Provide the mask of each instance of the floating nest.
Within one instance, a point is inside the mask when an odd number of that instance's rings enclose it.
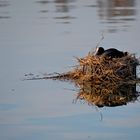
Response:
[[[50,77],[54,79],[64,80],[68,80],[72,81],[76,84],[75,85],[79,87],[79,91],[77,95],[77,100],[83,100],[87,102],[91,105],[95,105],[99,107],[108,106],[112,106],[110,107],[116,106],[125,105],[129,102],[133,102],[136,101],[140,93],[136,91],[136,84],[140,82],[140,80],[138,76],[136,71],[137,67],[139,64],[139,59],[136,58],[135,55],[129,54],[127,56],[120,58],[113,58],[101,57],[103,56],[98,57],[94,55],[90,52],[86,57],[82,58],[75,58],[78,60],[78,64],[73,70],[66,73],[60,74],[58,74],[55,76]]]

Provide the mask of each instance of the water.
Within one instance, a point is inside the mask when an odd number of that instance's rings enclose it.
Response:
[[[22,81],[26,74],[41,75],[45,73],[62,72],[69,70],[76,62],[73,56],[82,57],[86,55],[91,50],[95,48],[103,32],[105,39],[99,44],[105,48],[114,47],[118,49],[132,53],[136,53],[137,56],[140,56],[140,49],[139,45],[140,41],[140,28],[139,30],[140,16],[139,12],[140,8],[140,4],[138,0],[121,1],[113,0],[112,1],[106,0],[29,0],[31,1],[23,0],[0,0],[0,86],[0,139],[5,140],[44,140],[48,139],[57,140],[80,140],[101,139],[105,140],[112,139],[129,140],[134,139],[139,140],[140,136],[139,132],[140,128],[140,105],[138,101],[123,106],[98,108],[94,106],[90,106],[86,103],[81,103],[80,101],[74,102],[73,101],[76,97],[78,90],[72,83],[47,80],[29,81]]]

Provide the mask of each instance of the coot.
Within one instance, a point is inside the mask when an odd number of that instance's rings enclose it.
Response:
[[[97,47],[96,54],[94,55],[98,56],[103,55],[101,56],[112,58],[120,58],[128,55],[128,53],[127,52],[123,52],[118,50],[114,48],[110,48],[106,50],[105,51],[103,47],[99,47],[98,49]]]

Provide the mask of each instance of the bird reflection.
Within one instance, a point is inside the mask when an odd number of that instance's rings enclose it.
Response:
[[[114,85],[110,84],[106,85],[100,85],[90,82],[91,83],[83,82],[83,84],[79,85],[80,89],[78,94],[77,95],[77,100],[82,100],[90,105],[94,105],[100,107],[109,106],[107,107],[112,107],[126,105],[130,102],[135,102],[139,96],[139,92],[136,91],[136,84],[129,85],[131,84]]]

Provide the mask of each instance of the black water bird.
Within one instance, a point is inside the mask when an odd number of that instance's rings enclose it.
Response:
[[[128,55],[128,53],[127,52],[123,52],[118,50],[114,48],[110,48],[106,50],[105,51],[103,47],[98,47],[96,50],[96,51],[95,55],[98,56],[102,56],[112,58],[120,58]]]

